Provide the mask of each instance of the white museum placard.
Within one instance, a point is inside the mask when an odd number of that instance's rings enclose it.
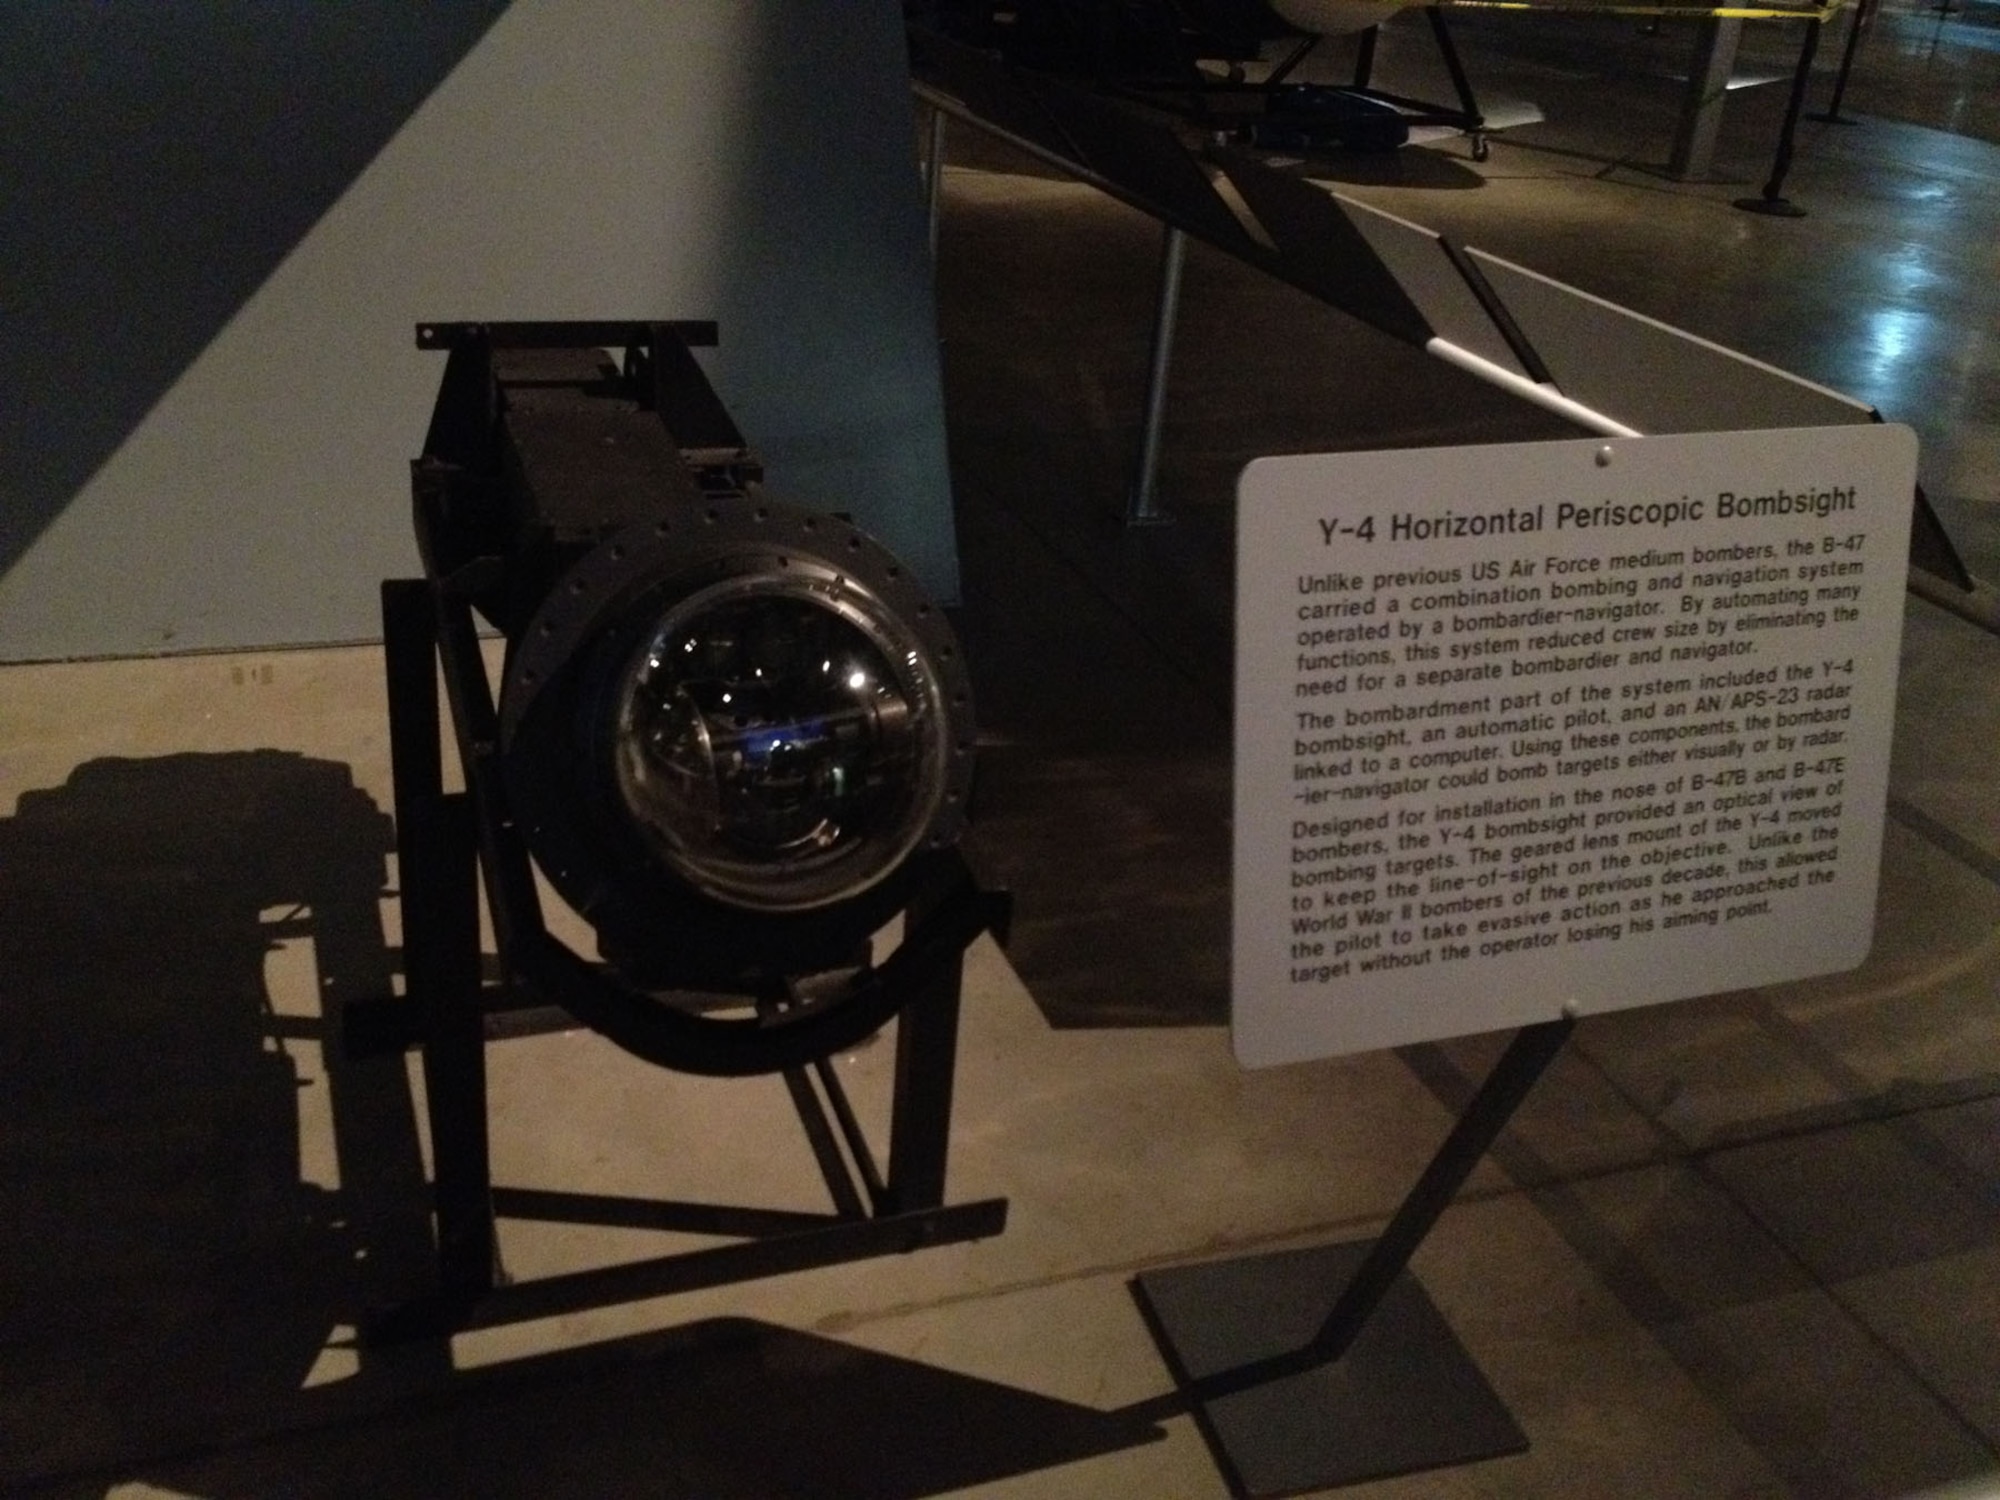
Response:
[[[1272,458],[1252,462],[1239,482],[1231,1027],[1239,1060],[1257,1067],[1773,983],[1855,967],[1870,949],[1881,848],[1916,458],[1915,434],[1903,426],[1858,426]]]

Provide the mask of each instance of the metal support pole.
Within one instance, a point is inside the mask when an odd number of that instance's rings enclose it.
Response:
[[[927,243],[931,260],[934,265],[937,257],[941,208],[941,189],[945,141],[946,117],[943,111],[932,108],[928,136],[928,153],[925,166],[925,184],[927,212]]]
[[[1310,1346],[1319,1359],[1330,1362],[1344,1354],[1436,1223],[1574,1030],[1576,1019],[1568,1016],[1525,1027],[1517,1034],[1342,1293]]]
[[[842,1219],[862,1221],[869,1215],[835,1132],[835,1126],[814,1090],[812,1078],[805,1066],[782,1069],[782,1076],[813,1155],[829,1191],[835,1211]]]
[[[1668,174],[1678,181],[1704,180],[1710,175],[1730,79],[1739,47],[1743,24],[1740,18],[1707,19],[1699,23],[1684,97],[1668,164]]]
[[[438,865],[430,873],[437,883],[427,899],[435,902],[433,936],[438,949],[430,964],[432,993],[425,1004],[429,1014],[422,1053],[434,1164],[440,1291],[448,1299],[477,1300],[495,1285],[497,1244],[491,1195],[483,1018],[480,989],[476,826],[470,797],[460,792],[444,798]]]
[[[1816,20],[1808,20],[1770,178],[1759,197],[1737,199],[1734,206],[1747,211],[1772,216],[1796,218],[1806,216],[1806,210],[1782,197],[1783,184],[1791,166],[1796,131],[1809,81],[1821,23]]]
[[[1263,83],[1265,89],[1275,89],[1300,64],[1315,50],[1323,38],[1317,35],[1308,35],[1268,74]]]
[[[1380,27],[1376,25],[1365,28],[1360,35],[1352,84],[1354,89],[1366,89],[1370,86]]]
[[[418,1006],[433,1164],[440,1297],[449,1305],[470,1305],[494,1286],[496,1239],[491,1195],[479,940],[476,825],[469,795],[442,792],[440,709],[436,683],[437,622],[432,588],[427,583],[398,581],[383,585],[383,601],[406,979],[410,1002]]]
[[[1483,125],[1483,116],[1441,8],[1436,5],[1426,6],[1426,14],[1439,53],[1446,66],[1468,132],[1479,132]]]
[[[887,1179],[880,1211],[889,1215],[939,1207],[944,1200],[954,1080],[952,1062],[956,1053],[961,1001],[962,952],[938,956],[931,971],[917,978],[917,992],[897,1020],[894,1099]]]
[[[1171,520],[1157,508],[1157,471],[1165,409],[1167,385],[1185,255],[1186,235],[1179,228],[1169,225],[1165,227],[1156,317],[1154,326],[1141,447],[1125,516],[1126,524],[1137,526],[1165,524]]]
[[[1859,0],[1851,15],[1850,25],[1830,102],[1825,111],[1809,114],[1807,118],[1823,123],[1849,125],[1857,123],[1853,118],[1842,115],[1841,107],[1857,53],[1862,33],[1870,17],[1875,0]]]
[[[1511,1042],[1401,1205],[1347,1281],[1317,1333],[1303,1345],[1189,1381],[1172,1396],[1140,1404],[1126,1412],[1156,1418],[1195,1403],[1210,1403],[1334,1364],[1345,1354],[1407,1268],[1408,1263],[1574,1030],[1576,1019],[1566,1016],[1524,1027]]]

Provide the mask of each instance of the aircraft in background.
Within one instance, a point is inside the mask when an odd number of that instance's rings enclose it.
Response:
[[[1216,138],[1272,150],[1394,150],[1419,134],[1462,133],[1470,138],[1475,159],[1485,159],[1487,134],[1497,127],[1480,108],[1438,6],[1424,6],[1456,103],[1442,104],[1387,92],[1371,85],[1377,29],[1410,0],[1023,0],[1007,5],[961,0],[909,6],[913,22],[962,42],[997,52],[1013,63],[1107,89],[1172,112]],[[1294,81],[1294,75],[1328,38],[1358,36],[1352,77],[1344,83]],[[1533,109],[1509,113],[1508,125],[1541,118]]]

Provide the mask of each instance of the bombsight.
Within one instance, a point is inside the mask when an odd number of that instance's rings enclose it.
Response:
[[[416,524],[496,937],[509,974],[640,1056],[684,1071],[723,1075],[778,1071],[855,1043],[895,1014],[915,975],[957,956],[994,914],[956,854],[972,769],[972,698],[961,655],[942,611],[883,547],[842,515],[778,499],[690,349],[716,342],[712,323],[426,323],[417,343],[449,355],[423,452],[413,465]],[[554,936],[542,921],[536,872],[596,933],[594,960]],[[473,610],[506,638],[496,699],[478,655]],[[874,964],[870,940],[902,914],[903,945]]]

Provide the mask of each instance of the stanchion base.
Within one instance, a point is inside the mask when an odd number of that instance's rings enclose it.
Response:
[[[1770,216],[1790,218],[1802,218],[1807,216],[1808,211],[1784,198],[1771,198],[1758,196],[1735,199],[1734,206],[1740,210]]]
[[[1406,1272],[1340,1361],[1193,1406],[1223,1476],[1238,1497],[1275,1497],[1522,1452],[1528,1441],[1423,1289]],[[1158,1271],[1134,1279],[1135,1296],[1178,1382],[1185,1387],[1205,1377],[1298,1349],[1311,1339],[1372,1244],[1360,1241]]]

